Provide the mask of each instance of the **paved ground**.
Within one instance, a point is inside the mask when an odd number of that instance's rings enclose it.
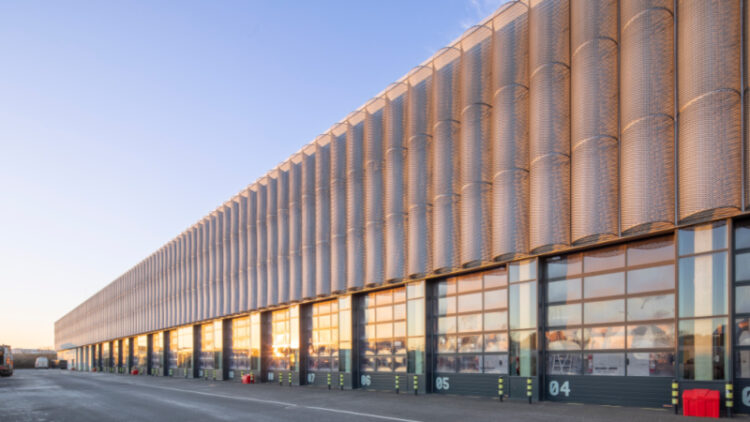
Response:
[[[557,404],[547,402],[531,405],[520,402],[504,402],[483,398],[452,396],[395,394],[360,391],[331,391],[309,387],[280,387],[276,385],[242,385],[237,383],[148,377],[122,376],[98,373],[84,373],[56,370],[17,370],[11,378],[0,378],[0,422],[27,421],[207,421],[219,420],[242,421],[392,421],[401,422],[422,421],[437,422],[517,420],[553,422],[598,420],[617,421],[686,421],[694,418],[673,416],[668,410]]]

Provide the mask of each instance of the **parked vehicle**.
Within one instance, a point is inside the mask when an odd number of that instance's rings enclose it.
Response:
[[[59,369],[68,369],[68,361],[63,359],[59,360],[58,361],[58,365],[57,365]]]
[[[35,368],[40,369],[49,369],[49,360],[45,357],[37,357],[35,363]]]
[[[6,377],[12,375],[14,366],[13,363],[13,359],[12,350],[10,346],[6,345],[0,345],[0,376]]]

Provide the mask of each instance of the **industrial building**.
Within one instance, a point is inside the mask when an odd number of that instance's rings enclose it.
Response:
[[[748,1],[668,0],[534,0],[509,3],[419,66],[56,322],[56,348],[83,370],[234,381],[250,373],[260,382],[313,387],[355,388],[416,393],[485,395],[495,397],[657,407],[672,405],[672,379],[683,389],[702,387],[724,391],[728,382],[738,394],[750,385],[750,201],[748,142]],[[725,397],[737,411],[750,411],[750,403]]]

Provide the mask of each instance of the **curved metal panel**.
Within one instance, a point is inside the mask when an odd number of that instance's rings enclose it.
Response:
[[[376,98],[365,108],[364,129],[364,183],[365,243],[365,262],[364,285],[369,286],[380,284],[384,281],[384,214],[383,147],[383,119],[385,103],[384,98]]]
[[[740,2],[714,2],[681,0],[678,4],[678,114],[678,163],[679,221],[724,213],[737,212],[741,206],[741,93],[740,52],[741,23]]]
[[[460,154],[452,160],[458,159],[460,167],[458,178],[460,198],[459,238],[460,242],[460,266],[469,267],[478,265],[489,258],[491,235],[490,200],[492,172],[491,162],[492,154],[491,121],[492,71],[492,29],[487,26],[478,26],[462,39],[460,44],[462,52],[461,65],[461,99]]]
[[[247,207],[248,212],[247,217],[247,251],[248,303],[248,309],[253,310],[258,308],[258,282],[259,278],[258,259],[258,235],[257,222],[258,218],[257,213],[259,207],[257,201],[257,186],[254,186],[248,190],[247,199],[248,204]]]
[[[240,204],[239,197],[231,201],[230,238],[230,256],[232,288],[231,299],[230,313],[236,313],[240,311],[240,298],[245,294],[244,289],[240,282],[239,266],[240,246]]]
[[[267,234],[266,216],[267,208],[267,192],[266,179],[257,184],[257,202],[256,225],[257,247],[257,259],[256,263],[257,281],[257,308],[264,308],[268,306],[267,285],[268,280],[267,275],[267,245],[268,241]]]
[[[290,237],[289,241],[290,247],[289,257],[290,261],[290,301],[297,301],[302,299],[302,194],[301,159],[298,155],[293,158],[290,168]]]
[[[406,242],[407,204],[405,190],[407,153],[405,135],[405,106],[407,90],[407,85],[402,83],[390,88],[386,94],[384,125],[385,169],[385,205],[384,214],[385,234],[384,243],[385,259],[384,277],[387,282],[399,281],[405,277],[406,249]]]
[[[239,312],[243,312],[249,310],[248,293],[249,295],[248,262],[248,229],[248,192],[246,191],[240,195],[239,201],[238,230],[238,246],[237,250],[238,280],[239,287],[238,291],[239,299]]]
[[[433,61],[434,71],[434,119],[432,147],[432,191],[433,195],[432,234],[432,251],[433,266],[432,271],[437,272],[449,271],[456,266],[459,241],[459,223],[457,206],[460,199],[458,191],[459,161],[453,159],[458,156],[460,129],[459,115],[460,111],[460,68],[461,54],[459,49],[448,48],[441,51]]]
[[[564,247],[570,243],[570,88],[569,9],[569,2],[565,0],[531,0],[529,36],[530,44],[529,58],[530,72],[530,198],[529,205],[530,247],[534,253]]]
[[[207,294],[206,286],[207,280],[207,262],[206,255],[207,251],[206,244],[206,227],[205,220],[202,220],[198,225],[198,231],[197,242],[199,258],[198,261],[198,304],[197,316],[198,320],[202,320],[206,319],[206,314],[207,302],[206,304]],[[161,325],[161,328],[165,328],[165,325]]]
[[[278,279],[277,286],[277,303],[285,303],[289,302],[289,286],[290,282],[289,278],[290,274],[289,261],[289,223],[290,219],[289,214],[289,173],[283,169],[278,171],[277,206],[277,218],[278,230],[277,253],[277,275]]]
[[[616,0],[582,0],[571,3],[571,164],[571,194],[572,242],[577,243],[618,237],[618,50],[618,9]]]
[[[364,284],[365,251],[364,246],[364,177],[363,164],[364,160],[363,147],[363,112],[357,112],[348,121],[346,145],[347,197],[347,289],[363,288]]]
[[[302,273],[302,299],[308,299],[316,296],[315,265],[316,254],[315,243],[315,156],[303,153],[302,160]]]
[[[278,302],[278,276],[277,269],[278,237],[277,214],[277,193],[278,189],[277,170],[267,178],[266,205],[266,227],[267,241],[266,245],[267,251],[267,264],[266,269],[267,273],[266,290],[267,297],[266,306],[275,306]]]
[[[225,205],[222,209],[222,246],[221,251],[222,255],[223,293],[223,304],[220,315],[226,315],[231,313],[231,304],[234,293],[232,281],[231,262],[231,208]]]
[[[492,76],[494,80],[492,104],[493,140],[492,213],[492,239],[491,258],[503,261],[529,252],[529,134],[528,27],[528,6],[517,2],[493,20],[494,29],[493,60]]]
[[[330,182],[331,228],[331,290],[335,293],[345,291],[347,286],[346,280],[347,276],[347,245],[346,241],[347,231],[347,202],[346,195],[347,191],[346,170],[346,125],[339,125],[331,135],[330,154],[330,165],[331,169]]]
[[[226,286],[226,281],[224,277],[224,252],[223,248],[224,242],[224,214],[223,209],[220,209],[215,212],[216,229],[214,251],[216,266],[215,268],[216,292],[214,312],[211,317],[216,317],[223,314],[224,310]]]
[[[674,20],[671,0],[660,0],[651,2],[621,2],[621,28],[620,89],[621,93],[620,166],[620,199],[621,227],[623,234],[634,233],[673,226],[675,205],[674,174]]]
[[[432,159],[432,134],[433,108],[432,104],[433,92],[432,82],[433,78],[433,67],[420,67],[413,70],[408,79],[407,126],[407,158],[408,172],[407,194],[408,214],[407,239],[407,276],[418,277],[428,273],[432,267],[432,231],[432,168],[430,164]]]
[[[316,140],[315,147],[315,215],[316,277],[316,292],[318,296],[329,295],[331,291],[331,244],[330,240],[331,232],[331,197],[330,188],[331,184],[330,151],[330,135],[323,135]]]

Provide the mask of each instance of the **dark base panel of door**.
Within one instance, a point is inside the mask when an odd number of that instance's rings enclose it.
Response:
[[[547,375],[544,396],[546,400],[555,401],[615,405],[649,407],[660,408],[671,404],[671,389],[672,377],[652,377],[596,376],[569,376]]]
[[[507,375],[497,374],[479,374],[457,373],[443,373],[435,372],[433,376],[431,391],[438,394],[452,394],[478,396],[498,397],[499,393],[499,379],[503,378],[503,392],[506,397],[510,393]]]
[[[414,394],[415,387],[414,383],[416,375],[416,389],[419,395],[427,392],[426,380],[426,376],[407,373],[400,373],[396,374],[392,373],[361,372],[358,381],[359,388],[367,390],[396,392],[396,379],[398,376],[398,387],[399,393]]]

